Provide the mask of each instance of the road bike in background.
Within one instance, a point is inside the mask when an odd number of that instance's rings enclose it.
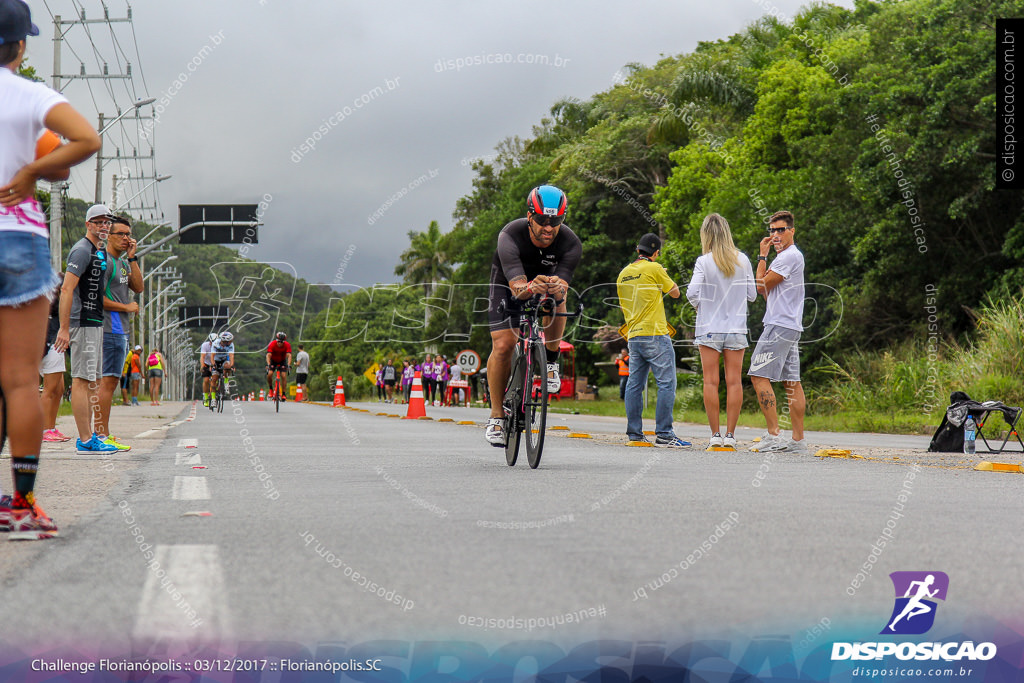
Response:
[[[279,412],[280,404],[284,399],[284,391],[287,369],[283,366],[274,366],[273,394],[275,405],[275,412]]]
[[[224,361],[215,361],[214,365],[213,374],[215,378],[212,389],[213,389],[214,398],[210,403],[210,410],[213,412],[222,413],[223,409],[225,389],[225,381],[224,377],[225,373],[223,366]]]

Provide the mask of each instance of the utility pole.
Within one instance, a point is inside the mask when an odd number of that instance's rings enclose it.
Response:
[[[54,15],[54,41],[52,88],[58,92],[62,92],[66,81],[95,79],[106,80],[132,80],[131,63],[126,63],[126,74],[110,74],[108,66],[104,63],[102,74],[86,74],[84,63],[80,65],[79,74],[62,74],[62,46],[63,38],[69,28],[76,25],[127,23],[132,23],[132,8],[128,7],[126,17],[120,18],[111,18],[108,9],[104,6],[102,19],[87,19],[85,10],[81,9],[79,18],[64,20],[61,15]],[[51,182],[50,240],[51,262],[55,270],[60,270],[63,262],[62,225],[64,216],[63,205],[63,190],[70,185],[65,181]],[[96,204],[100,201],[101,178],[98,172],[96,180]],[[100,113],[101,145],[104,118]],[[102,153],[102,149],[96,154],[100,165],[99,157]],[[135,105],[136,117],[140,105]]]
[[[50,224],[49,229],[51,264],[55,272],[61,272],[63,263],[62,242],[63,198],[64,181],[55,181],[50,184]],[[58,91],[60,83],[59,79],[61,54],[61,16],[57,14],[54,18],[54,38],[53,89]]]

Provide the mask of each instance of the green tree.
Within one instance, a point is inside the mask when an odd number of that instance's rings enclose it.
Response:
[[[439,282],[449,279],[453,272],[446,238],[441,232],[437,221],[431,221],[425,232],[409,231],[410,247],[401,254],[399,264],[395,267],[394,274],[402,276],[405,283],[423,285],[425,298],[430,299],[433,290]],[[424,326],[429,325],[431,306],[425,306],[424,317]]]

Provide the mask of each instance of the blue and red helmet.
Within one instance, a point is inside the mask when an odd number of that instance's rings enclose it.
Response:
[[[528,214],[535,214],[539,216],[546,216],[549,225],[559,225],[564,219],[567,207],[567,199],[565,193],[557,187],[549,185],[542,185],[531,190],[527,199],[527,206]]]

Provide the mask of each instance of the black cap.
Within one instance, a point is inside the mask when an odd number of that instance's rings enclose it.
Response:
[[[662,244],[659,236],[653,233],[647,233],[641,237],[636,248],[642,255],[650,256],[661,249]]]
[[[0,44],[7,44],[23,40],[28,36],[39,36],[39,30],[37,26],[32,23],[28,5],[21,0],[0,0]]]

